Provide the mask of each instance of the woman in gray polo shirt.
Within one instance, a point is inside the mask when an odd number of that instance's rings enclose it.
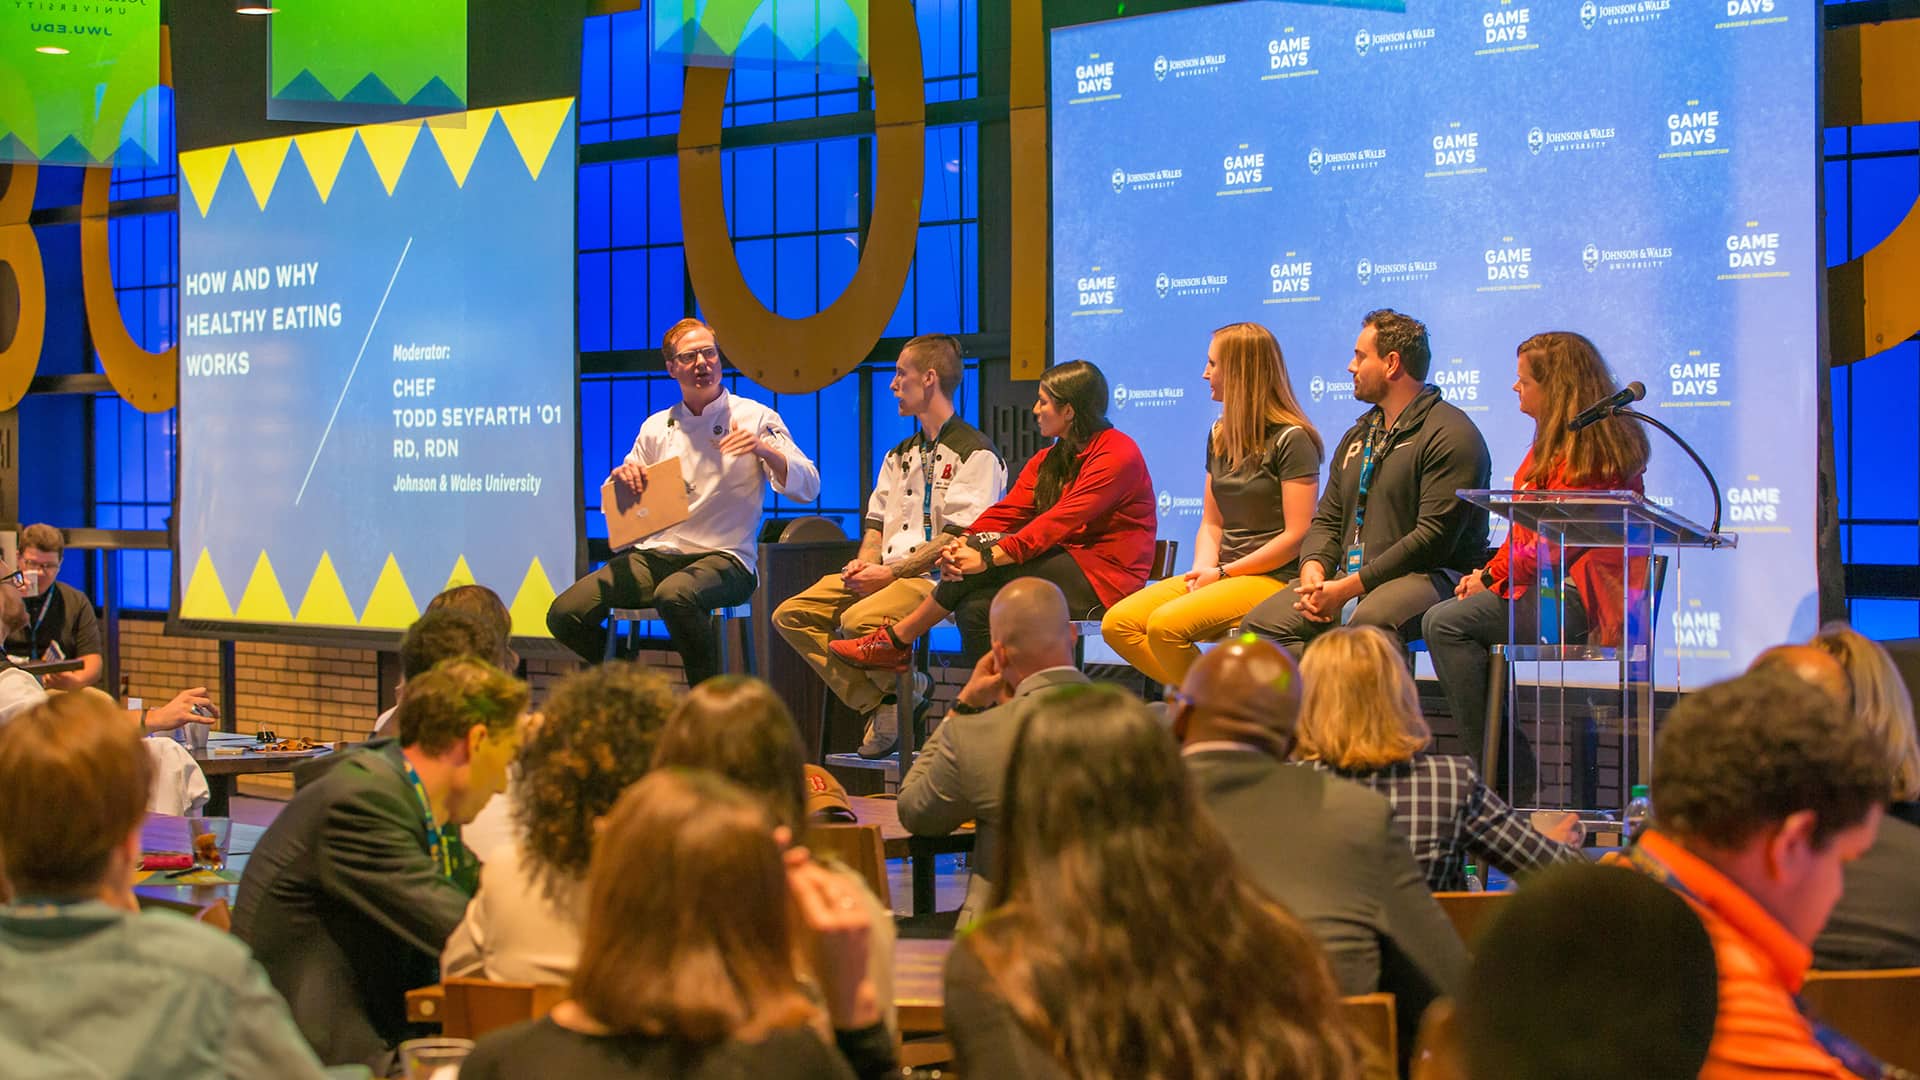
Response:
[[[1297,573],[1299,548],[1317,504],[1324,443],[1298,404],[1279,345],[1264,325],[1247,322],[1222,327],[1212,335],[1204,374],[1214,399],[1225,406],[1207,441],[1203,516],[1195,540],[1193,570],[1150,584],[1110,608],[1101,624],[1104,640],[1149,679],[1176,686],[1198,656],[1197,643],[1217,638],[1255,606],[1283,589]]]

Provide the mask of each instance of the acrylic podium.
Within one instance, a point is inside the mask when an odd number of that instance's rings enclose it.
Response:
[[[1574,810],[1594,825],[1619,819],[1633,784],[1651,784],[1655,707],[1657,622],[1664,594],[1680,595],[1684,556],[1689,550],[1731,548],[1737,541],[1669,511],[1631,491],[1461,490],[1459,497],[1511,523],[1511,580],[1520,595],[1510,604],[1507,643],[1494,649],[1490,678],[1481,762],[1492,783],[1508,792],[1515,807]],[[1672,655],[1671,684],[1677,686],[1683,655]]]

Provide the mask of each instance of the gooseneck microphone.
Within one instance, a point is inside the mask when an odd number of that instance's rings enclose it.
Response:
[[[1577,431],[1613,415],[1620,409],[1645,397],[1645,385],[1639,381],[1633,381],[1621,390],[1581,411],[1567,425],[1569,431]]]

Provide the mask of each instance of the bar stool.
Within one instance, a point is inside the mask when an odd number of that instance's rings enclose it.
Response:
[[[719,666],[722,673],[730,670],[728,624],[739,623],[745,673],[756,674],[756,662],[751,628],[752,606],[750,602],[735,606],[715,608],[708,614],[719,645]],[[627,647],[630,652],[638,652],[639,622],[660,620],[660,613],[654,608],[613,608],[608,613],[604,660],[613,660],[618,652],[620,636],[619,623],[626,623]]]

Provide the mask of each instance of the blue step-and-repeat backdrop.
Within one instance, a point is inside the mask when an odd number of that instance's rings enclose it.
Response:
[[[1667,582],[1660,615],[1662,683],[1680,666],[1687,686],[1734,672],[1764,646],[1814,630],[1819,241],[1816,64],[1821,21],[1813,0],[1409,0],[1403,13],[1266,0],[1078,26],[1053,33],[1051,62],[1055,360],[1092,359],[1114,384],[1112,419],[1143,445],[1159,492],[1162,535],[1189,541],[1201,511],[1203,442],[1217,410],[1201,377],[1210,331],[1231,321],[1262,321],[1277,334],[1301,399],[1330,446],[1367,406],[1354,400],[1346,367],[1363,312],[1392,306],[1427,322],[1435,354],[1430,380],[1479,423],[1495,456],[1495,486],[1506,486],[1532,435],[1511,391],[1517,343],[1538,330],[1573,329],[1594,339],[1620,379],[1646,382],[1646,408],[1690,439],[1720,477],[1737,550],[1690,554]],[[1713,516],[1706,485],[1680,451],[1653,431],[1648,495],[1705,525]]]

